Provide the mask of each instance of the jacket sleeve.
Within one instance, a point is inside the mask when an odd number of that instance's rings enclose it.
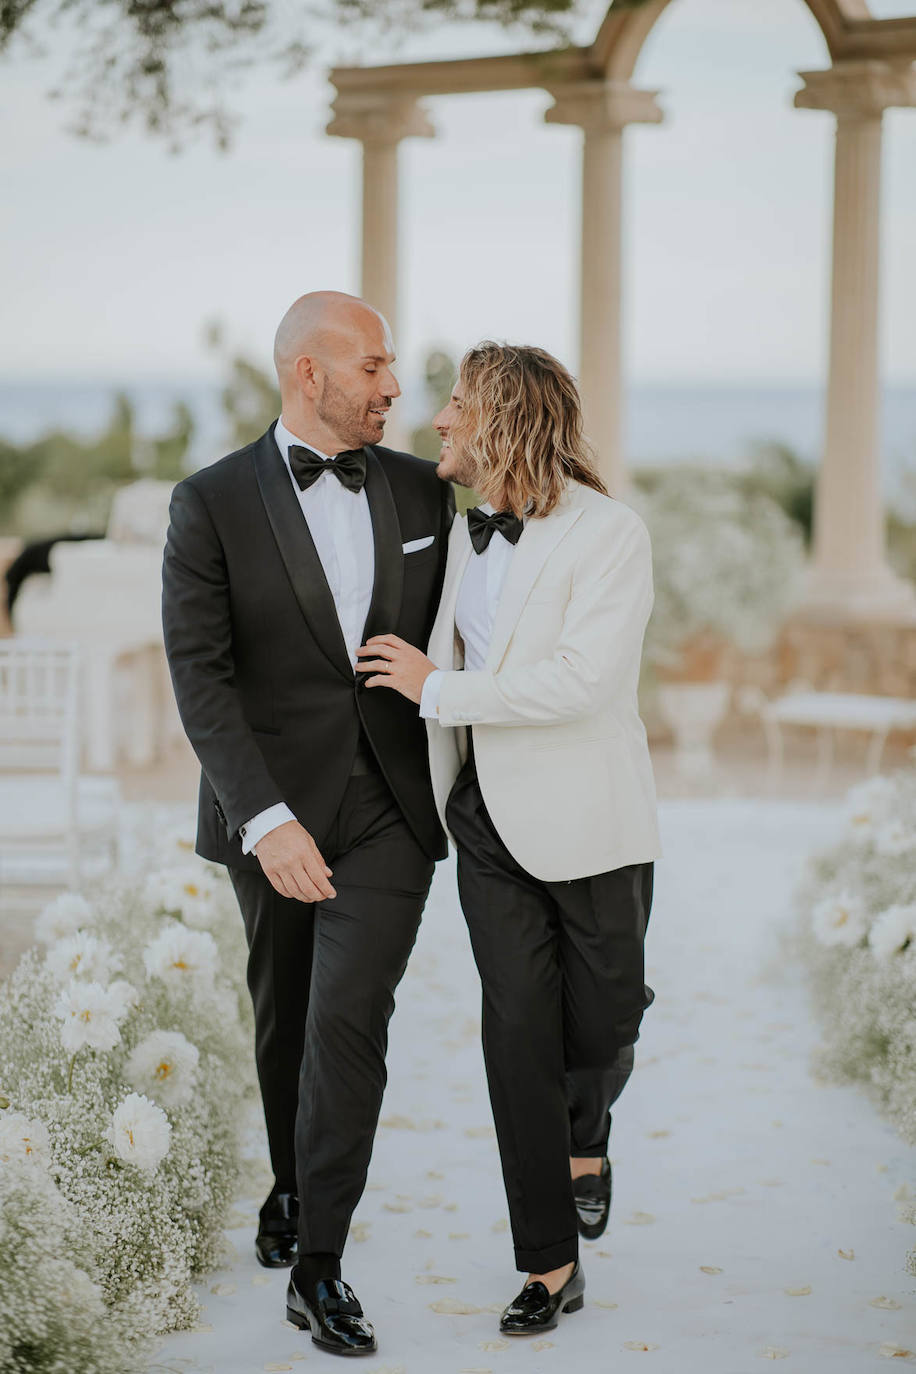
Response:
[[[164,555],[162,611],[165,646],[179,712],[185,732],[220,802],[230,837],[251,818],[285,799],[272,778],[244,715],[234,683],[229,581],[223,549],[202,497],[187,480],[175,487],[170,508],[170,523]]]
[[[550,657],[494,670],[443,672],[439,700],[439,723],[445,727],[471,723],[509,725],[551,724],[591,714],[620,691],[638,672],[644,633],[653,602],[651,550],[648,533],[641,521],[635,521],[619,540],[604,539],[596,550],[590,550],[574,572],[571,594],[556,647]]]

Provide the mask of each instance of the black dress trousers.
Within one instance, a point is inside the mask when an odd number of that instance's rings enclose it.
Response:
[[[249,945],[248,980],[255,1011],[255,1051],[277,1191],[299,1191],[301,1253],[343,1253],[351,1217],[364,1189],[386,1078],[387,1030],[396,990],[414,943],[435,866],[418,844],[381,773],[370,771],[350,778],[338,815],[322,848],[338,896],[322,903],[306,904],[277,894],[261,871],[229,870],[243,916]]]
[[[486,810],[471,753],[450,794],[445,818],[458,846],[458,885],[483,990],[483,1049],[519,1271],[546,1272],[577,1259],[577,1222],[569,1166],[569,1155],[596,1157],[606,1153],[611,1106],[628,1079],[642,1015],[655,996],[644,982],[644,939],[652,899],[653,865],[647,862],[568,882],[541,882],[521,868],[503,845]]]

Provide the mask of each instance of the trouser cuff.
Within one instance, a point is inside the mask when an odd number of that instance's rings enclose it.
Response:
[[[515,1248],[516,1267],[519,1271],[527,1273],[545,1273],[576,1261],[578,1257],[578,1237],[574,1236],[568,1239],[540,1249],[527,1249]]]

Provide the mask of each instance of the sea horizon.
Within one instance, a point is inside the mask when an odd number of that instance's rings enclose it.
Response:
[[[662,463],[696,461],[739,467],[747,462],[761,445],[783,444],[808,463],[818,463],[823,441],[825,384],[817,381],[679,379],[630,381],[625,392],[625,451],[633,468]],[[54,430],[67,430],[88,438],[102,431],[110,417],[115,395],[124,392],[135,407],[137,430],[144,437],[168,432],[174,406],[183,400],[191,409],[195,425],[188,462],[192,469],[214,460],[228,449],[227,427],[220,400],[228,380],[214,376],[121,378],[6,377],[0,377],[0,439],[25,445]],[[885,494],[893,502],[916,508],[916,382],[894,380],[882,386],[881,444]],[[421,382],[405,388],[415,401],[405,404],[406,421],[412,429],[428,420]]]

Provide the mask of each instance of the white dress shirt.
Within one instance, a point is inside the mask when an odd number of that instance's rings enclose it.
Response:
[[[287,469],[294,494],[303,512],[332,595],[350,660],[355,666],[371,601],[374,582],[374,539],[368,500],[364,488],[357,492],[349,491],[332,472],[321,476],[305,490],[301,490],[292,473],[288,452],[291,445],[305,446],[327,462],[331,458],[299,438],[286,427],[281,416],[276,425],[274,437]],[[295,817],[286,803],[280,803],[261,812],[240,829],[243,853],[249,853],[266,834]]]
[[[464,644],[464,669],[470,672],[485,668],[495,618],[507,573],[516,547],[496,529],[482,555],[474,552],[468,561],[458,594],[456,606],[456,626]],[[442,670],[437,669],[427,677],[421,693],[420,714],[423,718],[435,718],[438,714],[439,697],[441,689]],[[488,516],[496,513],[492,504],[486,503],[479,508]]]

